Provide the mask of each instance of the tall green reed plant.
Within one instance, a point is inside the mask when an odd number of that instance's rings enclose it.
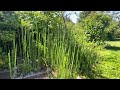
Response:
[[[64,24],[65,24],[61,17],[57,18],[50,17],[50,15],[47,15],[47,17],[49,17],[46,21],[42,20],[38,21],[40,22],[39,25],[37,21],[34,21],[33,26],[30,30],[30,27],[29,29],[30,21],[26,22],[23,20],[21,20],[22,39],[20,47],[20,54],[22,55],[19,55],[22,59],[21,63],[17,63],[16,59],[17,54],[14,54],[17,52],[17,48],[14,48],[19,45],[16,45],[14,42],[14,46],[13,50],[15,53],[10,56],[10,51],[8,55],[9,57],[9,66],[12,73],[13,68],[12,67],[12,63],[11,58],[14,57],[14,67],[18,67],[22,64],[23,65],[21,68],[24,74],[26,75],[31,72],[36,72],[40,71],[40,68],[52,68],[56,74],[56,77],[54,78],[76,78],[77,76],[78,75],[82,73],[87,73],[87,75],[91,73],[92,72],[88,72],[91,71],[92,66],[96,60],[97,58],[97,56],[90,47],[87,47],[87,45],[86,41],[82,40],[82,38],[78,38],[76,37],[80,37],[78,32],[77,32],[75,27],[71,28],[65,27]],[[51,21],[50,23],[52,23],[49,26],[48,22]]]

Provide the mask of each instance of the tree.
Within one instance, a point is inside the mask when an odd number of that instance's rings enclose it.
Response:
[[[92,11],[82,11],[79,15],[78,22],[79,22],[86,18]]]
[[[108,26],[109,26],[112,19],[113,18],[109,15],[104,13],[95,12],[91,12],[89,15],[90,16],[86,16],[88,17],[84,18],[82,22],[81,22],[84,29],[85,33],[88,38],[89,42],[90,41],[98,42],[99,45],[101,43],[104,42],[106,33],[106,31],[105,31]]]
[[[106,32],[106,39],[109,40],[113,40],[115,36],[116,32],[119,28],[119,22],[116,20],[112,20],[109,26],[107,27]]]

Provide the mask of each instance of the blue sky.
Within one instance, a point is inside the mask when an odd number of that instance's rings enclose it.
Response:
[[[66,11],[66,14],[72,13],[70,17],[71,20],[75,23],[76,23],[78,17],[73,13],[76,12],[78,14],[81,12],[79,11]]]

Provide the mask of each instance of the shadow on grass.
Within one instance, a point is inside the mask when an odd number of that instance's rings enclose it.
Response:
[[[116,51],[120,50],[120,47],[112,46],[106,46],[105,48],[108,50],[112,50]]]
[[[92,72],[88,74],[87,75],[88,78],[93,79],[108,79],[108,78],[103,76],[99,73],[95,71],[92,70]]]
[[[114,39],[110,41],[120,41],[120,38],[116,38]]]
[[[101,75],[102,74],[96,74],[95,72],[95,79],[110,79],[106,77]]]
[[[106,77],[101,75],[101,72],[99,70],[95,70],[91,68],[88,69],[90,70],[80,73],[84,76],[85,76],[90,79],[110,79]]]

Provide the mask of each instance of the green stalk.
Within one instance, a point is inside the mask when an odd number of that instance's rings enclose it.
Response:
[[[16,61],[17,51],[17,45],[16,45],[15,49],[14,52],[15,50],[14,55],[14,66],[13,71],[14,69],[13,77],[15,78],[16,77],[16,73],[18,72],[16,72],[17,66],[16,67],[17,62],[16,64],[17,59]]]
[[[44,59],[45,65],[47,68],[46,57],[46,29],[45,27],[44,34]]]
[[[26,42],[26,29],[24,30],[25,32],[23,45],[24,55],[24,64],[26,64],[26,45],[27,47]]]
[[[11,59],[10,54],[10,49],[8,55],[9,64],[10,74],[10,78],[12,78],[12,70],[11,61],[10,57]]]

